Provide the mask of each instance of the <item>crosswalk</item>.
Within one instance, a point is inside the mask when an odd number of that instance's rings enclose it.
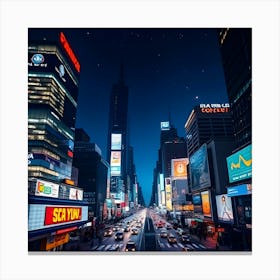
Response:
[[[180,249],[187,248],[193,250],[203,250],[207,249],[204,245],[200,244],[192,243],[184,245],[180,243],[172,244],[172,245],[167,242],[166,243],[160,242],[159,241],[159,245],[161,249],[169,249],[173,248]],[[124,245],[123,243],[118,243],[120,244],[109,244],[105,245],[105,244],[100,245],[96,245],[91,248],[92,251],[121,251]],[[119,246],[118,248],[115,246]]]
[[[204,245],[200,244],[193,243],[184,245],[180,243],[174,244],[170,245],[172,244],[167,243],[159,242],[159,244],[162,250],[163,249],[167,249],[174,248],[178,249],[187,247],[188,248],[194,250],[203,250],[207,249]]]
[[[121,248],[122,248],[124,244],[122,243],[118,243],[120,244],[111,244],[103,245],[105,244],[101,245],[96,245],[91,248],[92,251],[114,251],[116,250],[117,252],[117,249],[121,250]]]

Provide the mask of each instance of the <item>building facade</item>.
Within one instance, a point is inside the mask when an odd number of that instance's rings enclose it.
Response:
[[[228,173],[229,179],[228,194],[231,198],[234,204],[235,228],[235,240],[234,245],[237,250],[252,250],[252,28],[225,28],[219,30],[218,36],[224,73],[228,96],[233,115],[233,119],[235,143],[235,147],[229,155],[227,159],[228,163]]]
[[[188,153],[189,157],[203,144],[213,139],[227,140],[232,141],[234,138],[232,113],[231,113],[229,104],[200,104],[199,106],[195,106],[189,116],[185,125],[187,143]]]
[[[71,180],[75,133],[75,125],[79,82],[80,64],[64,33],[60,32],[52,40],[28,41],[28,48],[28,176],[28,251],[40,251],[61,250],[70,241],[70,236],[88,221],[88,204],[83,199],[83,190]]]
[[[114,199],[118,205],[117,210],[120,217],[128,206],[128,200],[129,186],[126,184],[131,181],[131,177],[128,181],[127,174],[128,176],[128,153],[129,149],[128,136],[128,87],[124,84],[123,69],[123,65],[121,65],[120,78],[118,83],[113,85],[110,98],[109,116],[108,135],[108,141],[107,160],[110,164],[111,170],[111,191],[112,199]]]

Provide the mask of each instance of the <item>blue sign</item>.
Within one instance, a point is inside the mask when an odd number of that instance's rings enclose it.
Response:
[[[245,195],[251,194],[252,192],[252,185],[250,184],[245,184],[241,185],[232,187],[228,187],[227,190],[227,196],[230,197]]]
[[[34,54],[31,59],[32,62],[37,65],[40,64],[42,64],[44,61],[44,56],[41,54]]]
[[[192,190],[196,190],[211,186],[210,174],[208,162],[207,148],[206,144],[203,144],[200,149],[193,154],[190,158],[190,164],[191,182],[191,186]]]
[[[250,145],[232,155],[228,157],[227,158],[227,165],[229,178],[229,182],[231,183],[250,178],[252,177],[252,145]]]
[[[193,200],[193,204],[196,205],[201,205],[202,203],[201,202],[201,198],[200,194],[196,194],[198,195],[193,195],[192,200]]]

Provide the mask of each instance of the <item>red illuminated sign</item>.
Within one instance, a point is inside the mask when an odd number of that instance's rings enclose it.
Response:
[[[69,56],[75,67],[78,72],[80,72],[80,64],[76,57],[67,40],[63,32],[60,32],[60,41],[65,50]]]
[[[203,113],[225,113],[229,112],[229,108],[202,108],[201,111]]]
[[[82,218],[82,208],[80,207],[46,207],[45,216],[45,225],[50,225],[64,223],[81,220]]]
[[[67,153],[69,157],[73,158],[73,152],[69,150],[68,151]]]

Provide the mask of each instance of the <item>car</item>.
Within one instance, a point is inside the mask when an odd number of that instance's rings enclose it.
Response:
[[[172,226],[169,224],[167,224],[166,227],[167,230],[172,229]]]
[[[182,235],[181,238],[181,242],[184,243],[191,243],[191,239],[190,235]]]
[[[111,236],[112,236],[113,232],[114,231],[110,228],[106,229],[105,229],[104,233],[104,237]]]
[[[124,236],[124,233],[121,231],[119,231],[115,233],[115,240],[123,240]]]
[[[186,235],[186,231],[181,228],[177,228],[176,232],[180,235]]]
[[[124,232],[129,232],[130,231],[130,227],[128,226],[127,225],[124,229]]]
[[[177,223],[173,223],[173,229],[177,230],[179,228],[179,224]]]
[[[168,242],[174,244],[172,243],[177,243],[177,239],[176,238],[173,234],[170,234],[167,236],[167,240]]]
[[[161,238],[167,238],[168,234],[166,230],[161,230],[160,235]]]
[[[133,235],[137,235],[139,231],[138,230],[137,228],[132,228],[131,231],[132,236]]]
[[[126,245],[125,250],[126,251],[136,251],[136,245],[134,241],[130,240],[129,240]]]
[[[119,226],[114,226],[113,229],[114,232],[120,231],[118,230],[120,229]]]

